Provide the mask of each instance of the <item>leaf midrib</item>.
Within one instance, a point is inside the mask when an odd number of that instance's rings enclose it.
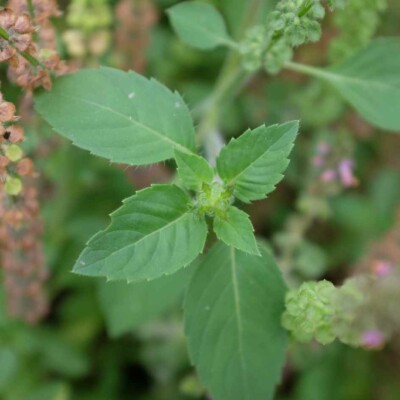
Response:
[[[168,137],[159,133],[155,130],[134,119],[130,116],[127,116],[111,108],[89,100],[74,96],[64,94],[64,93],[57,94],[62,97],[72,99],[76,101],[86,103],[99,108],[110,112],[116,115],[125,119],[130,123],[134,125],[138,126],[146,130],[159,138],[164,141],[170,144],[174,148],[185,153],[185,154],[196,155],[193,151],[186,147],[174,141]]]
[[[254,164],[264,157],[266,154],[267,153],[271,151],[271,149],[272,145],[276,144],[276,142],[272,144],[262,153],[262,154],[252,161],[239,173],[233,177],[229,179],[229,180],[228,184],[231,185],[235,184],[236,181],[241,178],[241,176],[247,172],[251,167]],[[288,132],[286,132],[278,139],[282,139]]]
[[[173,220],[167,224],[156,230],[144,236],[135,242],[131,243],[128,245],[122,247],[110,253],[105,257],[104,257],[100,260],[99,260],[92,264],[98,263],[96,262],[101,261],[113,256],[118,253],[131,247],[135,247],[143,241],[151,237],[152,236],[157,234],[172,225],[179,222],[182,219],[190,214],[190,210],[186,210],[184,213],[177,218]],[[88,248],[91,249],[90,245],[88,245]],[[86,263],[85,268],[87,265]]]
[[[240,366],[242,373],[243,382],[245,389],[245,393],[249,393],[248,389],[248,385],[246,377],[246,364],[244,356],[244,348],[242,334],[243,336],[243,323],[241,315],[240,297],[238,281],[237,277],[236,250],[231,245],[231,270],[233,293],[236,313],[235,313],[237,325],[238,333],[238,346],[240,362]],[[248,396],[245,397],[248,398]]]
[[[229,41],[226,36],[225,31],[223,35],[221,36],[217,35],[216,33],[212,31],[208,31],[208,30],[201,27],[202,28],[198,29],[201,33],[202,31],[205,36],[208,36],[215,39],[219,44],[225,44],[229,43]]]
[[[340,69],[336,70],[338,71],[332,70],[330,71],[321,69],[320,77],[329,80],[339,82],[349,82],[361,86],[365,86],[378,88],[387,90],[392,88],[394,86],[392,85],[373,80],[366,80],[369,78],[362,79],[351,76],[344,74],[347,72],[343,71],[340,75]]]

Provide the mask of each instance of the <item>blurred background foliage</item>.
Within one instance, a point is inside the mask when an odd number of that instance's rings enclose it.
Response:
[[[70,271],[74,261],[90,236],[107,225],[109,213],[135,190],[171,178],[174,166],[167,163],[145,168],[129,168],[110,164],[72,146],[51,131],[28,107],[22,115],[27,137],[23,147],[35,161],[41,173],[40,190],[42,213],[45,226],[44,242],[50,277],[46,285],[50,300],[49,314],[38,324],[30,325],[9,317],[6,311],[4,290],[0,288],[0,400],[152,400],[207,399],[188,360],[181,320],[182,289],[191,271],[182,274],[182,285],[171,290],[161,307],[157,298],[149,297],[138,287],[134,294],[129,287],[106,285],[103,281],[73,275]],[[398,237],[392,233],[400,231],[400,141],[396,134],[375,130],[345,105],[337,94],[322,83],[293,73],[283,72],[277,76],[255,75],[246,85],[238,98],[226,105],[221,130],[227,139],[240,134],[250,127],[296,119],[301,119],[302,129],[286,178],[266,201],[259,201],[249,209],[258,234],[269,240],[291,285],[297,285],[305,280],[326,278],[337,284],[357,272],[368,269],[383,256],[374,250],[383,245],[384,256],[399,268]],[[130,68],[157,79],[182,93],[196,117],[196,108],[212,91],[227,52],[223,49],[205,53],[191,49],[179,41],[172,31],[164,10],[178,2],[174,0],[63,0],[58,3],[64,15],[55,20],[59,53],[78,68],[102,64],[125,69]],[[400,400],[400,341],[393,340],[377,353],[335,344],[327,346],[292,344],[276,400]],[[400,4],[397,0],[389,1],[386,8],[363,0],[347,0],[351,9],[329,13],[324,22],[322,42],[302,47],[296,54],[297,60],[315,65],[323,65],[340,59],[368,42],[373,35],[399,35]],[[214,0],[214,4],[223,12],[233,35],[240,37],[248,7],[261,4],[252,17],[263,21],[274,6],[275,0]],[[354,180],[351,184],[332,179],[320,170],[320,162],[314,163],[321,143],[329,146],[333,167],[343,159],[352,161]],[[2,92],[23,109],[23,92],[7,80],[6,69],[0,70]],[[125,301],[120,301],[121,290],[126,291]]]

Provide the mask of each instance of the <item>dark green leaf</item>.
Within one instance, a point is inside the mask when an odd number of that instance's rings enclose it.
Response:
[[[248,215],[244,212],[233,206],[231,206],[223,217],[217,215],[214,220],[214,230],[218,238],[227,244],[245,252],[252,254],[260,255],[256,240],[254,236],[254,230]]]
[[[285,287],[279,270],[270,254],[262,247],[262,257],[247,254],[218,242],[202,260],[190,283],[185,304],[185,327],[191,359],[197,368],[201,379],[209,390],[213,400],[271,400],[280,377],[285,357],[287,338],[280,321],[284,306]]]
[[[144,165],[172,158],[175,150],[190,154],[195,151],[195,133],[190,113],[179,94],[173,93],[157,81],[147,79],[134,72],[125,72],[109,68],[102,68],[95,70],[84,70],[57,80],[51,92],[43,92],[35,97],[36,108],[55,130],[69,139],[78,146],[88,150],[94,154],[107,158],[115,162],[121,162],[133,165]]]
[[[203,249],[207,233],[207,225],[204,219],[196,215],[192,210],[191,199],[187,194],[175,185],[156,185],[139,192],[125,201],[122,207],[112,214],[112,220],[110,226],[104,231],[100,232],[91,239],[75,265],[74,272],[85,275],[106,277],[110,280],[124,280],[130,282],[135,282],[155,279],[162,276],[171,274],[192,262]]]
[[[197,190],[201,188],[203,183],[211,183],[214,177],[214,171],[210,164],[203,158],[197,155],[189,154],[184,153],[176,151],[175,156],[178,168],[178,174],[182,180],[185,186],[190,189]]]
[[[217,170],[220,176],[225,183],[234,187],[234,195],[244,202],[261,199],[274,190],[277,183],[283,178],[283,174],[289,163],[288,158],[298,131],[299,125],[298,120],[280,125],[274,125],[269,127],[261,126],[253,130],[249,130],[237,139],[232,139],[228,145],[222,150],[217,160]]]

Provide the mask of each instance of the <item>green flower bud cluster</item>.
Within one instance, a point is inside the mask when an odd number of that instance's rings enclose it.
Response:
[[[398,290],[400,279],[400,273],[396,270],[390,270],[389,275],[360,274],[349,279],[340,287],[336,288],[332,283],[325,281],[303,283],[300,288],[289,291],[286,297],[286,309],[282,316],[282,324],[299,342],[307,342],[314,340],[327,345],[337,339],[343,343],[355,347],[362,347],[372,350],[382,348],[385,342],[397,336],[400,328],[400,319],[396,311],[399,302],[400,294]]]
[[[292,58],[294,48],[308,42],[314,42],[319,40],[321,36],[321,31],[320,20],[325,16],[325,10],[322,4],[322,0],[281,0],[277,5],[275,10],[268,17],[265,26],[256,26],[248,31],[246,37],[239,47],[244,60],[244,67],[250,71],[254,71],[263,66],[269,73],[273,74],[277,73],[283,68],[284,64]],[[336,7],[343,4],[346,0],[331,0],[328,2],[330,7]]]
[[[256,71],[262,67],[262,59],[264,50],[265,40],[267,33],[266,27],[262,25],[256,25],[251,28],[247,31],[245,40],[239,44],[239,51],[241,52],[243,59],[243,64],[244,68],[248,71]]]
[[[340,341],[348,345],[358,347],[360,344],[360,338],[363,332],[367,327],[364,320],[365,314],[363,311],[363,307],[368,303],[368,299],[365,297],[365,293],[368,293],[368,279],[356,278],[349,278],[338,290],[335,299],[335,307],[338,311],[334,320],[334,327],[336,335]],[[366,319],[373,319],[371,314]]]
[[[70,5],[68,10],[67,21],[70,26],[76,28],[86,31],[92,31],[107,27],[111,25],[113,17],[111,8],[107,0],[73,0]]]
[[[201,215],[207,215],[211,217],[217,216],[224,217],[228,209],[232,204],[234,200],[233,196],[232,191],[225,187],[222,183],[218,182],[213,182],[211,185],[206,183],[203,184],[203,188],[198,194],[196,199],[195,206],[198,211]]]
[[[301,342],[308,342],[314,339],[323,344],[327,344],[333,342],[336,337],[333,324],[333,319],[335,315],[334,300],[335,294],[337,290],[333,284],[325,280],[318,282],[309,282],[303,283],[299,289],[289,291],[286,297],[286,309],[282,317],[282,323],[285,328],[291,332],[295,339]]]
[[[355,52],[366,45],[374,35],[379,25],[381,13],[387,8],[387,0],[347,0],[347,7],[342,11],[335,15],[334,22],[340,35],[331,42],[330,54],[332,61],[339,62],[347,58]],[[358,24],[353,24],[356,19]]]

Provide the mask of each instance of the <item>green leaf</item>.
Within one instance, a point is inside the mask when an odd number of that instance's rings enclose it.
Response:
[[[203,183],[212,183],[214,176],[214,171],[210,164],[203,158],[197,155],[183,153],[176,150],[175,157],[178,168],[178,174],[182,180],[185,186],[190,189],[197,190],[201,188]]]
[[[190,154],[195,151],[195,131],[189,110],[180,96],[153,79],[149,80],[134,72],[125,72],[110,68],[102,68],[95,70],[83,70],[57,80],[52,91],[39,93],[35,99],[36,108],[55,130],[72,141],[76,145],[115,162],[119,162],[135,165],[144,165],[172,158],[175,150]]]
[[[283,178],[283,174],[289,163],[288,158],[299,129],[299,121],[294,121],[284,124],[267,127],[263,125],[253,130],[249,130],[237,139],[232,139],[226,147],[222,149],[217,160],[217,170],[220,176],[225,183],[234,187],[234,195],[242,201],[247,202],[264,198],[268,193],[272,192],[279,181]]]
[[[262,247],[262,257],[246,254],[218,242],[200,263],[190,283],[185,304],[185,327],[191,359],[198,370],[201,380],[209,390],[213,400],[272,400],[275,386],[279,381],[284,363],[287,338],[280,321],[284,306],[285,287],[279,270],[270,254]]]
[[[162,277],[149,282],[142,282],[129,284],[125,282],[109,282],[101,281],[99,288],[99,296],[101,307],[105,316],[108,331],[111,337],[118,337],[133,330],[142,324],[152,320],[162,313],[176,305],[182,297],[184,290],[192,273],[192,268],[189,267],[169,276]]]
[[[111,280],[125,280],[129,282],[135,282],[155,279],[162,276],[171,274],[192,262],[203,249],[207,234],[207,225],[204,218],[197,216],[192,210],[191,199],[187,194],[175,185],[156,185],[141,191],[124,201],[123,206],[111,215],[112,219],[110,226],[104,231],[100,232],[91,239],[75,265],[74,272],[84,275],[95,276],[104,276]]]
[[[13,349],[6,347],[0,347],[0,394],[2,394],[4,390],[10,382],[14,379],[16,374],[18,370],[18,359],[17,355]]]
[[[170,17],[171,23],[179,37],[187,44],[193,47],[201,49],[211,49],[221,45],[233,45],[227,31],[225,22],[222,16],[216,8],[210,4],[193,1],[178,4],[172,7],[167,11]]]
[[[303,65],[289,63],[288,68],[321,78],[332,84],[347,101],[370,123],[385,130],[400,131],[400,38],[382,38],[376,40],[346,61],[340,66],[328,69],[320,69]]]
[[[69,400],[72,398],[71,393],[72,391],[68,383],[60,382],[52,382],[50,383],[46,383],[41,386],[37,389],[35,389],[30,392],[28,397],[25,397],[25,400]]]
[[[245,252],[252,254],[261,255],[254,235],[254,230],[248,215],[244,212],[233,206],[228,209],[228,210],[225,216],[216,216],[214,219],[214,231],[219,239],[227,244]]]

